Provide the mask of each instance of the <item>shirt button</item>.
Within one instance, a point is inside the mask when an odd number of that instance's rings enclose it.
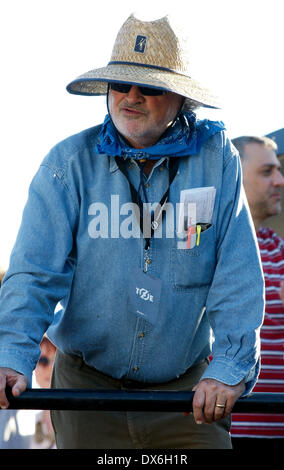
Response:
[[[138,337],[140,338],[144,338],[145,334],[142,332],[141,332]]]
[[[134,372],[137,372],[139,369],[138,365],[137,367],[136,365],[133,369]]]
[[[146,188],[149,188],[150,186],[149,182],[148,184],[147,182],[145,185]]]
[[[152,260],[148,258],[146,261],[147,264],[151,264]]]
[[[161,165],[159,168],[159,171],[163,171],[163,167]]]

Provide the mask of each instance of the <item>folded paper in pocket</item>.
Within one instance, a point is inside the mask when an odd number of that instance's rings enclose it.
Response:
[[[191,225],[195,227],[198,224],[211,224],[212,222],[214,206],[216,191],[216,187],[202,187],[198,188],[194,188],[182,190],[180,196],[180,205],[178,221],[178,228],[177,232],[180,242],[178,242],[179,248],[184,248],[188,247],[188,229]],[[190,248],[195,247],[196,237],[191,237]]]

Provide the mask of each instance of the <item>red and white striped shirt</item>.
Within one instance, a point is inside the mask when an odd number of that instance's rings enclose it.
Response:
[[[259,392],[264,393],[269,392],[284,393],[284,307],[279,295],[280,287],[280,282],[284,280],[284,239],[280,237],[270,228],[263,227],[258,230],[257,235],[262,262],[265,280],[266,304],[264,321],[260,331],[261,341],[261,371],[258,381],[253,390],[255,392]],[[284,414],[255,414],[233,413],[231,431],[232,437],[273,438],[284,438]]]

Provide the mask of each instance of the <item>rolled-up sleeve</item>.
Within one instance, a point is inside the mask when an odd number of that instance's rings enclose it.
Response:
[[[54,312],[57,303],[67,295],[72,281],[73,269],[72,253],[73,245],[72,233],[74,228],[76,217],[76,211],[64,180],[62,172],[54,170],[45,165],[41,165],[30,186],[28,198],[24,211],[20,228],[15,245],[12,251],[9,268],[4,279],[1,289],[0,306],[0,366],[14,369],[26,375],[31,383],[32,372],[40,354],[39,344],[44,333],[53,320]]]
[[[242,183],[240,159],[227,139],[225,147],[225,161],[221,194],[219,200],[218,219],[216,223],[217,257],[217,264],[211,288],[207,299],[206,310],[213,333],[212,360],[202,378],[213,378],[229,385],[235,385],[245,378],[246,384],[245,396],[251,391],[256,382],[259,373],[260,363],[260,328],[263,321],[265,300],[264,279],[255,231]]]

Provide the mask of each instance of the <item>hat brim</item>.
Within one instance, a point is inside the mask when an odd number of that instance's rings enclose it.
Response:
[[[189,77],[170,71],[149,67],[124,64],[110,64],[106,67],[92,70],[80,76],[67,85],[67,91],[73,94],[95,96],[107,94],[107,86],[108,82],[121,82],[139,86],[146,86],[176,93],[185,97],[185,107],[192,108],[192,102],[195,102],[197,106],[207,107],[216,109],[220,108],[220,104],[217,98],[211,94],[209,90],[204,87],[197,81]]]

